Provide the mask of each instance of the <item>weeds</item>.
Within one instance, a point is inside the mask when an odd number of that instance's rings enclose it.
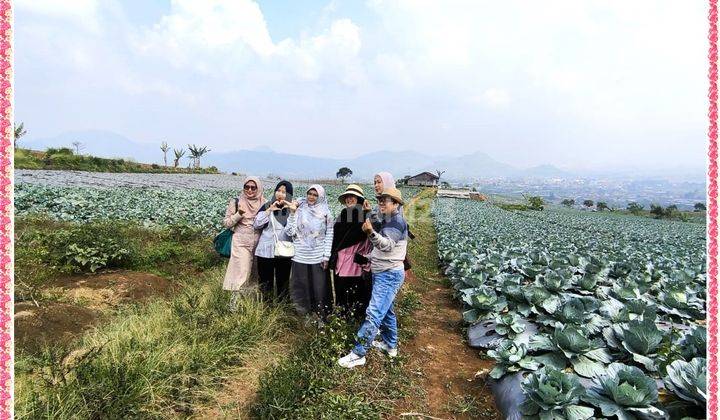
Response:
[[[76,352],[89,356],[76,358],[70,365],[67,356],[45,351],[44,357],[24,358],[21,354],[17,379],[17,394],[16,416],[20,418],[50,417],[75,419],[139,417],[152,418],[192,414],[194,406],[208,399],[223,381],[223,373],[239,361],[241,355],[252,350],[261,340],[276,340],[284,329],[282,311],[251,300],[243,300],[237,314],[227,311],[228,296],[218,286],[219,271],[197,282],[195,287],[169,301],[156,300],[143,308],[128,308],[114,321],[83,337]]]

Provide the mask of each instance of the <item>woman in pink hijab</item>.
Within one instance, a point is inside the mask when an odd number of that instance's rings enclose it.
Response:
[[[230,307],[232,311],[236,310],[239,296],[242,289],[247,289],[247,284],[253,271],[254,252],[260,236],[260,231],[253,227],[254,220],[260,208],[266,201],[263,195],[262,183],[258,177],[251,176],[244,180],[242,192],[238,198],[230,200],[228,205],[223,223],[225,227],[233,230],[231,253],[222,288],[232,292]]]

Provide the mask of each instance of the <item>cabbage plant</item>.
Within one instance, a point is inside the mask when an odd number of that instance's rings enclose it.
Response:
[[[521,404],[520,409],[524,417],[544,419],[572,419],[583,420],[591,418],[595,412],[594,408],[580,405],[580,397],[585,395],[585,389],[580,383],[577,376],[565,373],[552,367],[545,367],[525,377],[521,385],[526,400]]]
[[[481,317],[492,312],[499,312],[507,306],[506,299],[501,296],[499,297],[493,288],[486,286],[481,286],[483,287],[464,289],[461,291],[463,300],[470,309],[466,310],[463,314],[463,318],[466,322],[471,323],[477,322]]]
[[[512,372],[516,372],[524,369],[529,370],[537,370],[540,366],[532,357],[527,354],[527,346],[523,343],[517,343],[511,340],[503,340],[498,347],[487,352],[488,356],[495,358],[496,364],[489,374],[493,379],[499,379],[507,373]]]
[[[704,407],[706,403],[706,358],[694,358],[690,363],[683,360],[677,360],[671,363],[667,368],[667,374],[664,378],[665,387],[681,399],[696,405]]]
[[[616,324],[603,330],[603,334],[608,345],[617,349],[623,350],[629,354],[635,362],[642,364],[649,371],[657,371],[658,367],[656,362],[657,352],[663,339],[664,334],[651,319],[636,319],[626,323],[620,324]]]
[[[663,419],[667,418],[666,412],[655,406],[658,400],[658,389],[654,380],[643,373],[639,368],[618,363],[613,363],[608,366],[606,374],[593,380],[592,384],[586,389],[586,395],[580,399],[600,409],[603,417],[610,417],[614,416],[621,420],[650,419]]]
[[[495,317],[495,332],[500,335],[505,336],[511,339],[524,331],[525,331],[525,325],[522,321],[522,318],[517,313],[511,312],[504,314],[500,314]]]
[[[599,339],[590,339],[582,329],[576,326],[569,325],[564,327],[556,327],[552,335],[538,335],[530,339],[530,349],[536,351],[548,351],[536,357],[540,363],[562,369],[571,364],[578,375],[590,378],[598,376],[605,371],[605,364],[612,362],[612,357],[607,350],[603,341]]]

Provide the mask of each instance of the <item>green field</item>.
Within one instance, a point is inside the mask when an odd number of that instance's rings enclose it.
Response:
[[[528,415],[586,418],[599,414],[625,416],[642,413],[650,418],[660,418],[668,412],[673,419],[681,413],[705,413],[705,229],[703,225],[605,213],[562,210],[512,212],[485,203],[438,198],[434,208],[440,258],[465,309],[463,317],[472,330],[488,324],[492,335],[478,341],[477,346],[486,349],[497,364],[490,375],[497,380],[519,372],[526,374],[522,387],[527,403],[520,408]],[[551,397],[549,389],[562,385],[565,395]],[[622,396],[613,389],[619,387],[633,387]]]

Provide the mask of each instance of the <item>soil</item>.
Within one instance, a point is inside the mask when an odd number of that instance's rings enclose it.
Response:
[[[174,284],[162,277],[153,274],[123,270],[115,272],[108,272],[92,275],[81,275],[62,278],[51,283],[51,287],[59,288],[67,298],[84,303],[84,307],[99,309],[143,301],[153,297],[167,297],[175,291]]]
[[[99,324],[104,318],[104,311],[119,305],[140,302],[156,296],[169,296],[175,289],[172,283],[161,277],[148,273],[125,271],[120,271],[89,275],[81,275],[62,278],[54,281],[45,288],[44,292],[60,297],[59,301],[43,300],[37,303],[31,302],[20,302],[14,305],[15,314],[14,321],[16,349],[36,354],[45,346],[57,346],[67,344],[87,330]]]
[[[25,351],[29,353],[37,353],[45,346],[55,347],[67,344],[86,330],[99,323],[101,319],[100,313],[95,310],[70,304],[55,302],[43,302],[39,308],[32,302],[21,302],[14,305],[15,314],[14,321],[16,350]]]
[[[425,401],[404,401],[395,415],[404,418],[478,419],[502,419],[494,405],[492,393],[486,381],[494,361],[482,359],[477,351],[466,345],[462,330],[461,309],[457,302],[453,300],[450,289],[434,279],[428,280],[422,285],[412,272],[408,272],[407,281],[420,295],[421,307],[413,316],[417,330],[415,337],[399,349],[409,358],[408,371],[419,376],[419,384],[424,388]]]

